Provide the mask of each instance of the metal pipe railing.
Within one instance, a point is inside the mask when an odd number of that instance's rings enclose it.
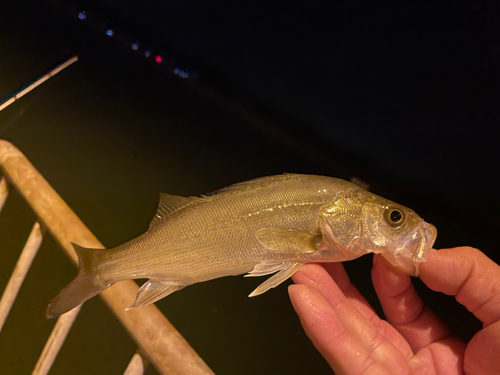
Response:
[[[44,229],[40,226],[39,222],[36,222],[33,227],[31,232],[18,260],[18,261],[5,289],[0,302],[0,333],[15,299],[20,289],[35,256],[42,242]]]
[[[46,375],[49,371],[53,364],[70,330],[81,308],[81,304],[67,313],[60,316],[52,330],[50,335],[38,359],[34,369],[31,375]]]
[[[138,375],[143,374],[144,370],[148,363],[147,357],[146,359],[142,350],[138,350],[134,355],[132,358],[123,375]]]
[[[158,309],[154,304],[125,312],[124,310],[135,297],[138,287],[132,280],[119,282],[103,292],[101,296],[160,373],[172,375],[214,375],[211,370]],[[41,225],[47,229],[72,260],[77,264],[77,257],[72,247],[71,242],[90,248],[105,248],[20,151],[7,141],[0,139],[0,166],[7,178],[23,197],[39,218]],[[44,361],[36,366],[37,374],[46,374],[78,313],[79,307],[60,317],[40,357]],[[0,193],[3,187],[0,181]]]
[[[64,62],[37,79],[28,86],[23,88],[16,93],[13,94],[0,103],[0,111],[4,109],[37,87],[75,62],[78,61],[78,56],[74,55]]]
[[[5,178],[3,176],[0,180],[0,212],[2,210],[9,193],[8,184]]]

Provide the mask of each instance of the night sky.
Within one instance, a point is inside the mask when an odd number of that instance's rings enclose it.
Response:
[[[90,29],[97,29],[98,21],[115,25],[123,40],[142,37],[154,51],[158,50],[182,65],[199,71],[199,80],[251,110],[263,113],[270,110],[280,119],[274,123],[286,132],[292,132],[311,146],[318,148],[380,183],[393,179],[433,186],[453,204],[465,204],[471,209],[491,209],[500,180],[496,169],[499,156],[496,132],[499,116],[499,71],[500,51],[498,25],[500,7],[492,2],[456,2],[446,6],[427,1],[412,5],[408,2],[380,3],[370,6],[362,2],[327,6],[321,2],[304,3],[296,2],[255,2],[237,5],[230,1],[204,2],[195,1],[171,2],[147,1],[141,3],[105,1],[101,2],[80,2],[76,9],[88,9]],[[88,46],[81,53],[93,54]]]
[[[494,2],[453,1],[441,6],[434,2],[351,2],[347,3],[254,1],[242,4],[231,1],[24,1],[2,0],[0,6],[0,99],[74,53],[81,60],[0,113],[0,136],[19,147],[106,246],[114,246],[144,231],[153,213],[159,191],[181,195],[199,195],[245,179],[286,172],[321,174],[344,178],[361,177],[375,193],[411,207],[439,229],[435,248],[469,245],[477,247],[498,262],[497,233],[500,226],[499,172],[500,78],[500,6]],[[305,337],[283,288],[253,300],[245,297],[253,286],[241,277],[223,279],[187,288],[157,304],[217,374],[324,374],[330,370]],[[63,358],[57,361],[53,373],[66,373],[74,362],[83,370],[107,365],[114,372],[135,348],[98,298],[85,304],[88,314],[76,328]],[[42,339],[51,322],[41,324],[43,307],[75,274],[74,268],[50,242],[36,269],[49,285],[42,291],[34,280],[25,287],[37,294],[36,301],[26,297],[13,312],[24,318],[0,334],[0,352],[25,347],[21,327],[30,319],[44,327],[31,327]],[[478,323],[452,301],[430,293],[416,281],[419,291],[462,338],[469,339]],[[353,281],[378,309],[369,281],[370,257],[346,264]],[[32,360],[12,353],[12,363],[0,362],[0,371],[29,371]],[[5,283],[17,255],[0,254],[0,288]],[[103,345],[79,357],[84,341]],[[116,364],[103,364],[99,357],[106,349],[109,356],[117,357]],[[108,341],[98,334],[108,324],[112,328]],[[5,208],[15,217],[18,202]],[[88,330],[95,320],[104,320],[94,331]],[[30,344],[35,354],[39,343]],[[30,305],[34,312],[22,314]],[[77,18],[85,10],[85,20]],[[48,264],[54,271],[47,275]]]

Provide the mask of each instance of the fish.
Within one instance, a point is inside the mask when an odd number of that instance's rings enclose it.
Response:
[[[419,264],[426,261],[437,236],[436,228],[422,219],[413,210],[376,195],[353,183],[333,177],[299,174],[283,174],[258,178],[234,184],[210,194],[199,197],[183,197],[161,193],[157,211],[146,232],[129,241],[110,249],[88,249],[73,243],[79,262],[79,270],[76,278],[53,299],[47,308],[46,317],[57,316],[70,310],[119,281],[130,279],[149,279],[138,290],[135,300],[127,309],[151,304],[189,285],[221,277],[245,274],[250,277],[274,274],[255,289],[249,296],[257,296],[277,286],[292,276],[303,264],[313,262],[342,262],[352,260],[368,253],[379,253],[411,276],[419,276]]]

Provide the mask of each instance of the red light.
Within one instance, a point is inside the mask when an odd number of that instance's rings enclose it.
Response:
[[[162,57],[160,55],[156,55],[155,58],[155,60],[157,63],[161,63],[162,61]]]

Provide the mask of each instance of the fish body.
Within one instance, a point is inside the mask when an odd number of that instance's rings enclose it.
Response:
[[[412,275],[418,274],[418,264],[426,259],[436,237],[436,230],[411,210],[371,193],[352,183],[336,178],[309,175],[286,174],[260,178],[232,185],[207,196],[187,198],[162,194],[158,210],[147,232],[113,249],[87,249],[74,245],[80,260],[80,270],[76,279],[56,297],[48,307],[47,316],[54,316],[69,310],[120,280],[144,278],[150,279],[140,289],[131,308],[152,303],[188,285],[230,275],[260,276],[275,273],[249,296],[261,294],[290,277],[302,264],[310,262],[331,262],[351,260],[369,252],[380,253]]]

